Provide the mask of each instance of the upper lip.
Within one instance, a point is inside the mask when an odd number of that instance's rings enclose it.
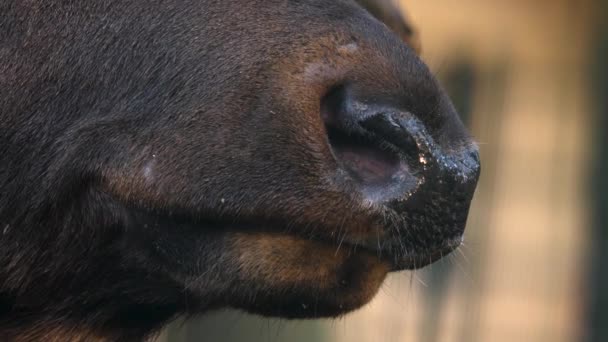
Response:
[[[449,254],[458,248],[462,243],[462,237],[457,237],[459,238],[450,239],[443,241],[441,245],[423,253],[418,253],[410,255],[406,255],[398,259],[392,260],[392,271],[407,269],[416,269],[431,264]]]
[[[387,244],[396,244],[400,242],[389,240],[381,240],[377,238],[372,238],[358,242],[348,241],[347,245],[355,249],[359,248],[375,254],[380,259],[385,260],[391,264],[391,271],[396,271],[408,269],[418,269],[433,263],[454,251],[463,243],[463,236],[457,236],[457,237],[446,239],[431,247],[408,250],[406,246],[387,246]],[[393,252],[397,250],[400,252]]]
[[[356,240],[348,237],[334,238],[325,234],[319,235],[311,235],[305,236],[302,232],[297,234],[298,230],[290,229],[290,233],[284,230],[285,225],[278,222],[257,222],[254,220],[235,222],[209,221],[204,225],[213,230],[220,228],[224,231],[245,232],[266,232],[272,234],[285,234],[320,243],[336,246],[336,251],[343,249],[349,250],[354,253],[365,252],[378,257],[379,261],[385,262],[390,265],[391,271],[421,268],[445,256],[457,248],[462,242],[461,235],[451,238],[438,241],[433,246],[417,246],[405,242],[401,242],[397,239],[391,239],[374,235],[364,240]],[[163,224],[179,224],[194,227],[200,226],[202,222],[196,219],[179,219],[152,214],[154,218],[152,222]],[[145,225],[151,213],[146,210],[134,210],[140,224]],[[322,231],[334,231],[324,229]]]

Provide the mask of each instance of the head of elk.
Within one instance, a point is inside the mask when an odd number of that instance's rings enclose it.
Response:
[[[313,0],[299,1],[130,1],[78,1],[6,2],[0,5],[0,154],[0,284],[0,329],[7,337],[29,331],[85,331],[105,336],[142,337],[177,315],[197,313],[221,307],[234,307],[261,314],[288,317],[335,317],[362,306],[374,296],[388,272],[423,267],[460,246],[469,206],[479,174],[478,152],[445,93],[416,53],[387,27],[354,2]]]

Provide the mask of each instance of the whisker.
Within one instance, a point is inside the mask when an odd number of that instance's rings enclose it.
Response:
[[[422,279],[418,277],[414,274],[414,278],[422,285],[423,285],[423,286],[428,288],[428,286]]]
[[[456,266],[459,270],[464,275],[467,280],[471,285],[475,285],[475,281],[473,278],[466,270],[458,261],[456,257],[454,256],[455,257],[451,258]]]
[[[346,230],[343,234],[342,231],[344,227],[344,224],[346,220],[346,216],[344,216],[341,223],[339,230],[339,243],[334,255],[334,256],[338,256],[337,255],[346,236],[348,232]]]
[[[470,264],[470,262],[468,258],[467,258],[465,254],[462,250],[461,248],[457,248],[458,253],[462,256],[463,260],[468,264]]]

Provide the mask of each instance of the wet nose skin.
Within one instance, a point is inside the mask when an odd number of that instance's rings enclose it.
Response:
[[[409,167],[411,176],[417,178],[416,189],[408,189],[409,193],[394,194],[389,192],[381,201],[386,202],[397,208],[406,200],[414,197],[408,206],[409,210],[416,207],[416,202],[423,203],[428,201],[436,194],[444,194],[454,199],[456,203],[472,199],[480,169],[479,155],[476,146],[472,143],[465,147],[449,151],[435,142],[432,136],[421,121],[410,113],[397,111],[387,111],[375,115],[360,122],[361,127],[378,136],[385,142],[396,146],[402,159]]]
[[[360,184],[369,200],[398,208],[404,201],[415,195],[415,202],[424,202],[424,198],[436,193],[452,193],[463,199],[470,199],[475,189],[480,167],[479,157],[476,145],[469,141],[444,141],[442,145],[436,142],[437,133],[432,134],[425,123],[415,115],[407,111],[389,106],[364,103],[350,97],[345,89],[337,88],[322,101],[322,116],[326,125],[331,143],[338,160]],[[416,207],[413,202],[409,207]]]
[[[447,254],[460,245],[470,205],[480,172],[480,162],[476,145],[466,138],[466,133],[460,124],[441,129],[431,128],[417,116],[401,108],[367,102],[363,103],[349,96],[345,89],[336,89],[323,101],[322,111],[332,147],[337,160],[348,172],[367,200],[382,208],[394,218],[380,242],[375,238],[364,244],[371,249],[380,250],[390,257],[395,269],[414,268],[423,266]],[[449,128],[464,132],[448,132]]]
[[[393,258],[394,269],[414,268],[426,265],[448,254],[461,244],[470,206],[479,176],[480,164],[477,148],[472,144],[456,150],[447,150],[435,142],[422,123],[409,113],[394,112],[375,116],[362,123],[364,127],[383,136],[388,141],[398,146],[404,152],[404,156],[413,171],[411,175],[416,179],[416,187],[398,195],[381,198],[384,204],[402,217],[401,226],[392,227],[393,230],[408,230],[407,238],[415,240],[414,246],[419,246],[400,258]],[[385,242],[385,250],[398,250],[402,244],[398,239],[405,234],[396,233]]]

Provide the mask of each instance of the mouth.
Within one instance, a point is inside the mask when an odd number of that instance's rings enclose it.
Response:
[[[237,268],[246,270],[246,280],[264,290],[256,291],[258,300],[251,307],[251,303],[234,303],[235,307],[244,307],[251,312],[269,316],[278,316],[290,318],[304,318],[335,317],[356,309],[368,302],[375,296],[388,273],[405,270],[412,270],[424,267],[447,255],[458,247],[463,239],[457,238],[439,243],[438,247],[401,254],[391,254],[388,250],[374,249],[373,245],[350,243],[327,239],[310,238],[271,229],[259,230],[260,225],[246,225],[232,228],[238,228],[230,237],[234,259],[239,260]],[[290,289],[289,295],[281,295],[285,289]],[[280,290],[276,292],[268,291],[276,288]],[[252,232],[255,227],[258,231]]]
[[[462,241],[460,236],[450,239],[440,236],[428,236],[422,239],[399,240],[377,232],[389,230],[389,226],[377,224],[368,228],[364,234],[351,220],[348,232],[341,235],[339,227],[318,225],[315,235],[305,225],[291,226],[287,225],[291,220],[246,219],[242,217],[234,221],[219,218],[207,219],[182,212],[146,209],[123,205],[126,233],[120,243],[128,250],[138,250],[137,255],[171,279],[185,285],[195,301],[207,295],[210,279],[218,279],[230,289],[230,297],[217,305],[234,307],[258,314],[291,318],[335,317],[359,308],[374,297],[389,272],[417,269],[429,265],[456,249]]]
[[[370,233],[371,237],[351,236],[347,233],[342,235],[339,234],[340,229],[328,227],[318,227],[313,231],[304,227],[292,226],[287,230],[288,224],[282,224],[278,221],[260,220],[249,220],[227,221],[187,219],[147,213],[139,211],[136,219],[140,225],[147,227],[176,227],[180,230],[199,234],[203,231],[210,233],[220,233],[227,236],[236,235],[271,236],[281,238],[285,238],[309,245],[311,249],[317,248],[333,249],[336,254],[344,252],[350,255],[364,254],[375,258],[378,263],[386,264],[391,272],[406,270],[415,270],[429,265],[449,254],[460,246],[463,240],[461,235],[451,238],[447,238],[427,243],[423,246],[396,239],[387,239],[386,233],[379,233],[390,229],[386,227],[375,227],[367,231],[378,231],[378,234]]]
[[[285,231],[286,225],[274,223],[270,224],[262,222],[258,223],[247,223],[217,224],[224,231],[231,230],[237,233],[252,232],[263,234],[270,234],[299,240],[303,243],[306,243],[324,248],[333,248],[336,254],[341,251],[345,251],[348,255],[355,255],[361,253],[375,257],[379,263],[387,264],[391,272],[420,269],[429,265],[448,255],[459,247],[464,242],[461,234],[451,238],[445,238],[434,241],[429,241],[423,246],[396,239],[388,239],[385,233],[369,233],[374,237],[360,238],[351,238],[344,236],[333,238],[336,234],[313,234],[307,235],[299,233],[306,230],[292,227],[289,232]],[[375,227],[375,229],[368,229],[369,232],[391,230],[387,227]],[[327,227],[319,227],[319,231],[340,231]]]
[[[169,215],[154,213],[144,210],[131,210],[135,224],[146,229],[158,229],[166,234],[171,231],[178,231],[189,236],[207,236],[220,234],[224,236],[247,236],[253,239],[260,237],[284,238],[309,246],[312,252],[315,248],[333,250],[335,255],[339,253],[345,253],[352,256],[361,255],[375,259],[378,264],[385,264],[390,272],[419,269],[433,263],[449,254],[460,246],[463,240],[461,235],[451,238],[445,238],[421,246],[396,239],[388,239],[385,233],[379,232],[390,230],[386,227],[377,226],[367,230],[367,237],[363,237],[361,233],[340,235],[338,227],[318,227],[314,231],[298,226],[290,226],[280,221],[260,220],[238,220],[234,221],[212,220],[204,220],[181,216],[177,216],[173,213]],[[182,241],[183,246],[191,244],[205,244],[194,239],[188,242]]]

